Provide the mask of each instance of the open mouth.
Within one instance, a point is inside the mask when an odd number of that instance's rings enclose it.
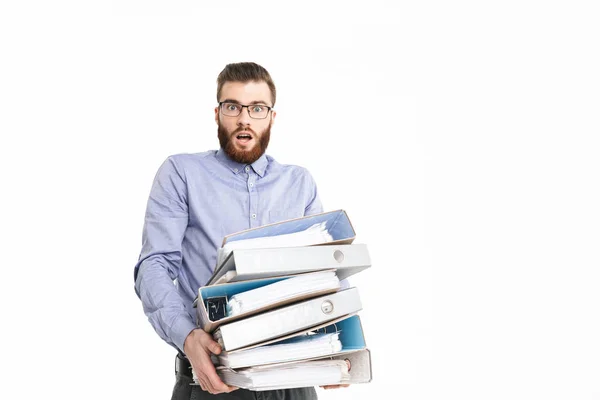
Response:
[[[252,140],[252,136],[250,134],[246,133],[240,133],[236,135],[236,137],[239,142],[243,144],[250,142]]]

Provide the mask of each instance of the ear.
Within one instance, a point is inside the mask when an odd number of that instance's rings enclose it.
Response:
[[[217,124],[218,126],[219,120],[219,108],[217,107],[216,106],[214,110],[215,112],[215,121]]]
[[[272,125],[275,121],[276,115],[276,111],[272,111],[271,114],[271,123]]]

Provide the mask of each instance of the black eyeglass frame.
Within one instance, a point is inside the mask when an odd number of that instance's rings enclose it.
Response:
[[[231,115],[229,115],[223,114],[226,116],[237,117],[242,113],[244,108],[246,108],[248,112],[249,117],[253,119],[266,119],[271,111],[273,110],[273,107],[268,106],[263,104],[256,104],[244,105],[242,104],[229,101],[218,102],[220,112],[222,112],[222,104],[234,104],[240,106],[241,106],[240,112],[236,115],[235,116]],[[253,106],[259,106],[267,108],[268,110],[267,114],[262,118],[256,118],[251,115],[249,108],[249,107]]]

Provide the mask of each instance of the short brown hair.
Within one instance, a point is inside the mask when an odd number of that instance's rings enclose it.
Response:
[[[220,97],[223,85],[227,82],[240,82],[244,83],[252,81],[259,82],[265,82],[268,86],[271,92],[272,107],[275,105],[276,95],[276,89],[272,79],[268,71],[264,67],[252,62],[241,62],[239,63],[233,63],[226,65],[217,78],[217,101],[220,101]]]

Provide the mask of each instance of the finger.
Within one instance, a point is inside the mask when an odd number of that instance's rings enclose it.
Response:
[[[201,368],[196,368],[192,367],[198,381],[203,391],[209,391],[210,393],[210,389],[209,384],[208,385],[209,380],[206,376],[206,375]]]
[[[208,335],[204,337],[204,346],[211,352],[216,355],[220,354],[222,350],[221,346],[209,336]]]
[[[209,349],[213,354],[218,355],[221,353],[222,349],[220,345],[218,343],[214,342],[209,345]]]
[[[344,387],[344,388],[350,386],[349,384],[341,384],[337,385],[330,385],[320,386],[326,390],[331,389],[336,389]]]
[[[209,356],[205,354],[200,357],[201,361],[199,367],[200,368],[195,369],[199,378],[201,377],[205,386],[206,390],[207,391],[212,394],[218,393],[217,388],[212,384],[212,380],[210,376],[212,374],[216,374],[214,366],[210,360]]]
[[[229,386],[222,382],[222,380],[217,376],[216,378],[211,380],[211,383],[214,389],[220,393],[224,392],[228,392],[232,391],[230,386]]]
[[[205,380],[200,380],[199,378],[200,385],[203,391],[209,392],[208,391],[208,387]]]
[[[195,374],[195,382],[201,387],[203,391],[206,391],[206,386],[205,384],[203,375],[196,372],[196,368],[195,370],[192,366],[193,374],[194,376]]]
[[[211,383],[209,378],[205,375],[207,374],[203,374],[202,377],[202,382],[203,382],[206,389],[205,390],[210,393],[213,394],[215,394],[215,390]]]
[[[212,363],[208,354],[201,355],[201,364],[198,370],[202,372],[204,380],[208,390],[211,394],[216,394],[231,391],[230,387],[224,384],[216,372],[215,366]]]
[[[227,392],[231,391],[230,387],[224,383],[223,383],[221,379],[218,375],[213,366],[212,371],[205,371],[207,376],[207,377],[210,381],[211,386],[215,389],[220,393],[223,392]]]
[[[204,378],[197,374],[197,379],[198,383],[202,389],[203,391],[207,391],[206,386],[206,384]]]

